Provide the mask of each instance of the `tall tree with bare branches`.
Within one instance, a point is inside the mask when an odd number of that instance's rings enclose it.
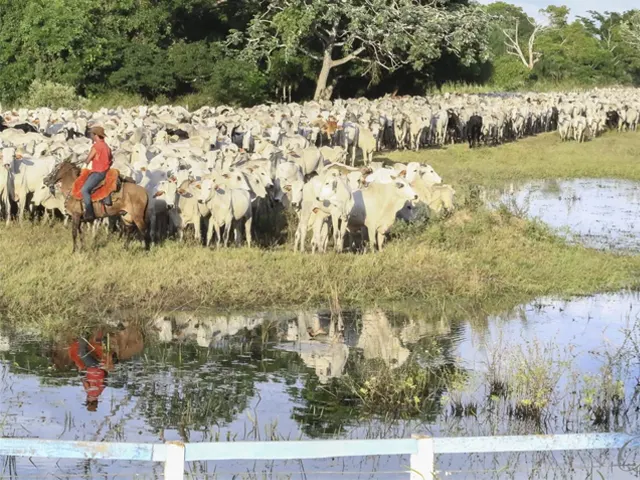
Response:
[[[503,33],[505,37],[505,43],[507,54],[518,57],[529,70],[532,70],[542,57],[542,53],[535,51],[535,44],[536,38],[545,27],[530,20],[533,30],[528,39],[526,54],[522,49],[519,36],[519,20],[515,20],[515,28],[511,31],[504,29]]]
[[[351,62],[361,62],[374,77],[382,71],[393,71],[403,65],[409,64],[418,69],[439,58],[443,50],[456,54],[466,66],[487,58],[487,23],[483,10],[477,5],[466,6],[447,1],[415,0],[267,0],[265,10],[254,17],[246,32],[232,32],[228,40],[228,45],[242,47],[242,57],[255,62],[268,61],[276,51],[284,51],[286,56],[304,55],[317,61],[319,66],[314,99],[326,98],[329,78],[333,69]]]

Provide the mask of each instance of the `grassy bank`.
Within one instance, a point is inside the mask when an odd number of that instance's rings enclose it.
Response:
[[[452,217],[408,238],[392,242],[382,254],[302,255],[285,250],[233,249],[216,251],[170,242],[145,254],[138,246],[126,252],[117,241],[101,236],[83,253],[71,257],[69,232],[61,227],[50,229],[37,226],[12,227],[1,231],[0,246],[3,252],[11,252],[0,265],[2,309],[10,321],[34,324],[46,330],[55,330],[70,322],[82,324],[104,319],[117,310],[126,309],[143,319],[160,310],[209,307],[231,309],[273,308],[298,305],[313,306],[327,303],[335,293],[343,305],[382,304],[410,299],[436,305],[467,306],[486,303],[504,308],[543,294],[586,294],[601,290],[640,286],[640,258],[619,257],[565,244],[542,226],[505,214],[463,210]]]
[[[170,241],[146,254],[136,245],[126,252],[118,240],[101,233],[82,253],[71,257],[71,233],[60,225],[53,228],[35,225],[0,227],[0,314],[7,320],[53,332],[63,325],[100,321],[123,309],[143,319],[161,310],[185,308],[257,309],[327,304],[336,294],[342,305],[386,304],[408,300],[436,311],[446,308],[470,309],[479,305],[493,313],[541,295],[571,295],[640,287],[640,257],[615,255],[566,244],[542,225],[513,216],[506,211],[490,212],[469,203],[448,219],[434,222],[425,228],[405,228],[381,254],[302,255],[292,253],[289,247],[270,250],[241,248],[216,251]],[[560,144],[554,136],[543,136],[496,148],[470,151],[462,146],[433,151],[395,153],[390,156],[399,162],[415,159],[431,163],[447,182],[462,190],[472,184],[493,185],[531,178],[582,177],[611,177],[639,179],[640,134],[610,135],[587,144]]]

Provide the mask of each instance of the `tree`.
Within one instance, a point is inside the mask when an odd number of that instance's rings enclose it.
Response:
[[[636,48],[640,48],[640,10],[633,10],[630,14],[628,19],[622,23],[621,28],[621,32],[625,41],[632,46]]]
[[[564,6],[560,6],[550,5],[547,7],[538,11],[545,15],[546,15],[552,28],[560,28],[565,27],[568,23],[568,18],[570,11],[569,7]]]
[[[519,34],[519,20],[516,20],[514,31],[510,33],[507,29],[502,31],[506,39],[505,44],[507,48],[507,54],[518,57],[529,70],[533,69],[535,65],[540,59],[542,55],[541,53],[534,51],[536,36],[543,30],[542,26],[531,21],[530,22],[533,27],[533,30],[530,35],[527,44],[527,54],[526,58],[520,45]]]
[[[319,65],[314,99],[326,97],[329,77],[332,70],[350,62],[359,61],[367,64],[367,73],[375,78],[382,71],[393,71],[407,63],[418,69],[441,56],[442,50],[454,52],[466,65],[487,57],[487,23],[482,10],[477,6],[454,5],[450,3],[413,0],[357,0],[336,2],[332,0],[267,0],[266,10],[253,18],[246,32],[235,31],[229,36],[228,45],[243,47],[242,56],[257,63],[266,60],[268,68],[271,57],[278,51],[284,51],[286,59],[300,54],[316,60]]]
[[[600,39],[592,35],[579,20],[563,27],[548,29],[539,38],[538,47],[544,53],[544,57],[536,66],[535,73],[542,77],[550,78],[555,81],[569,80],[580,85],[608,84],[621,82],[625,83],[629,81],[629,77],[624,71],[622,64],[618,65],[613,54]]]
[[[519,33],[522,38],[529,38],[533,30],[534,20],[526,14],[522,8],[502,1],[498,1],[490,4],[485,7],[485,11],[491,20],[491,24],[489,40],[489,45],[495,57],[507,54],[505,42],[504,30],[512,29],[517,21],[519,24]]]
[[[615,30],[621,24],[622,18],[620,14],[615,12],[606,12],[602,13],[591,10],[588,12],[591,17],[578,17],[579,21],[583,24],[585,29],[593,36],[599,39],[601,43],[603,43],[610,52],[614,52],[617,46],[615,40]]]

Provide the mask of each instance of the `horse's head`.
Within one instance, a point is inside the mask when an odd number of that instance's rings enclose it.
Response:
[[[50,188],[52,188],[58,183],[69,177],[73,179],[77,178],[79,172],[79,168],[71,162],[65,161],[60,163],[55,167],[51,173],[44,178],[43,183]]]

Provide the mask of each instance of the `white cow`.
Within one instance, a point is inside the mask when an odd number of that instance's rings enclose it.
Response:
[[[354,207],[354,203],[352,191],[346,179],[340,176],[328,175],[324,179],[320,193],[316,199],[319,203],[318,208],[323,211],[331,215],[334,238],[334,247],[337,252],[342,252],[344,244],[344,236],[346,232],[350,213]]]
[[[404,207],[407,202],[413,202],[418,199],[418,195],[409,184],[404,181],[396,181],[398,182],[381,184],[373,183],[366,188],[353,192],[354,206],[349,217],[348,229],[352,232],[361,231],[365,227],[371,243],[372,250],[376,247],[381,251],[387,233],[395,221],[397,213]]]
[[[207,242],[209,246],[211,242],[213,232],[215,228],[219,247],[221,238],[220,233],[221,227],[225,225],[224,244],[227,247],[231,229],[235,227],[234,235],[236,244],[239,244],[241,237],[241,225],[244,229],[248,247],[251,247],[251,234],[252,216],[251,197],[249,191],[241,188],[231,188],[222,186],[217,179],[208,178],[203,180],[200,186],[201,191],[198,202],[202,204],[206,204],[211,212]]]
[[[329,213],[318,209],[318,198],[322,189],[323,183],[321,177],[314,177],[303,186],[300,212],[298,226],[295,234],[294,243],[294,251],[304,252],[306,245],[306,236],[309,228],[313,228],[312,245],[312,252],[316,251],[325,252],[328,241],[328,225]]]
[[[360,148],[362,152],[365,165],[369,165],[373,159],[373,155],[376,150],[377,140],[374,134],[371,130],[366,128],[360,127],[359,131],[358,140],[358,148]]]
[[[53,212],[57,209],[64,217],[64,225],[67,226],[68,217],[65,206],[66,200],[64,195],[56,188],[53,193],[50,188],[43,184],[33,193],[32,201],[35,206],[41,206],[48,212]]]
[[[286,209],[290,206],[294,208],[299,208],[302,202],[302,194],[304,183],[304,176],[301,167],[297,164],[293,162],[282,162],[277,166],[274,184],[275,189],[274,200],[283,204]]]
[[[11,205],[10,202],[14,196],[14,176],[15,148],[2,148],[2,163],[0,166],[0,209],[4,209],[4,213],[6,216],[6,222],[8,226],[10,222]]]
[[[25,210],[27,206],[27,196],[37,191],[43,184],[44,178],[52,172],[56,165],[57,161],[55,157],[51,156],[50,157],[32,158],[22,158],[16,161],[16,172],[14,178],[14,182],[15,196],[19,205],[19,221],[22,221]]]

